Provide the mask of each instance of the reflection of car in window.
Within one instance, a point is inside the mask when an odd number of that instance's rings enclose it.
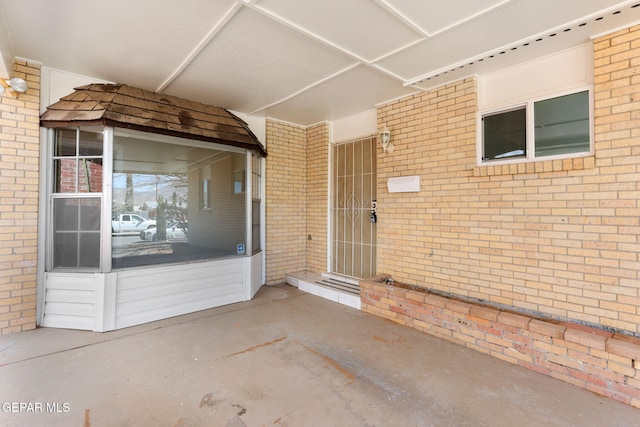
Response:
[[[112,217],[112,232],[116,233],[135,232],[146,229],[150,227],[155,227],[157,221],[148,219],[136,214],[126,213]]]
[[[188,234],[187,224],[183,222],[172,222],[167,224],[166,233],[166,240],[181,241],[186,241]],[[157,228],[155,225],[147,229],[140,231],[140,239],[146,241],[158,241]]]

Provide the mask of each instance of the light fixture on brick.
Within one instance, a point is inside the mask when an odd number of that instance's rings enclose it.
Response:
[[[26,81],[20,78],[12,78],[7,80],[3,79],[0,79],[0,96],[6,93],[12,96],[17,97],[21,93],[27,92],[28,86]]]
[[[394,145],[390,142],[391,140],[391,133],[385,125],[383,132],[382,130],[379,135],[379,139],[381,146],[382,144],[383,152],[385,153],[389,153],[393,152],[394,149]]]

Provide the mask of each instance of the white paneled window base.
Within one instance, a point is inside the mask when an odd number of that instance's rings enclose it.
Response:
[[[45,273],[44,316],[42,326],[96,331],[100,332],[119,329],[251,299],[259,287],[260,280],[251,276],[259,272],[261,265],[261,253],[251,257],[243,257],[176,265],[168,265],[120,271],[105,274],[97,273],[80,274],[76,273]]]

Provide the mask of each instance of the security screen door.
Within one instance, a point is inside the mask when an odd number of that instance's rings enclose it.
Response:
[[[375,275],[376,269],[376,223],[372,222],[371,216],[372,202],[376,200],[376,137],[367,138],[333,146],[332,151],[333,166],[332,211],[332,272],[358,278],[366,278]]]

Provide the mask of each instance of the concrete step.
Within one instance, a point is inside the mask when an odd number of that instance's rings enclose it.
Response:
[[[303,272],[299,273],[287,274],[286,279],[287,283],[298,288],[303,291],[359,310],[361,309],[360,295],[360,291],[357,280],[327,273],[318,274]]]

